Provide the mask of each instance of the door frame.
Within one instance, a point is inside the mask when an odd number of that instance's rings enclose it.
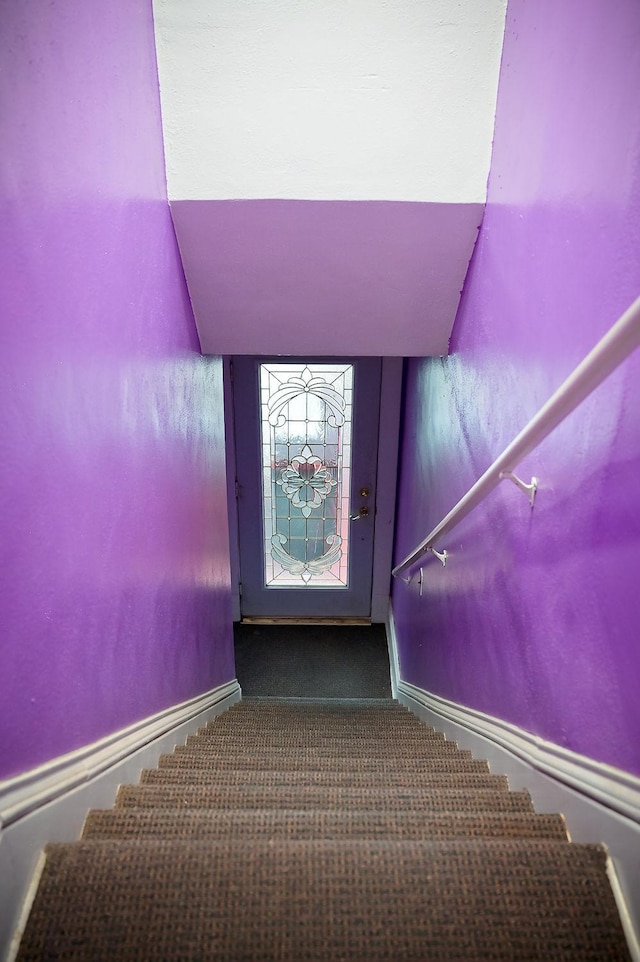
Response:
[[[380,392],[380,413],[378,433],[377,480],[377,497],[374,533],[371,623],[385,623],[388,615],[390,593],[399,446],[403,361],[402,357],[383,357]],[[232,620],[241,621],[240,576],[236,467],[231,356],[223,356],[224,384],[224,405],[231,582]]]

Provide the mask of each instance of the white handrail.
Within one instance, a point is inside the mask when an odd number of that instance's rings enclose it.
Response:
[[[416,548],[392,570],[393,577],[408,572],[456,525],[478,505],[503,479],[504,475],[513,472],[519,463],[533,450],[640,345],[640,298],[639,296],[502,453],[451,510]]]

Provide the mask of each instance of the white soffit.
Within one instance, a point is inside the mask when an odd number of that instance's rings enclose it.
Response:
[[[506,6],[506,0],[154,0],[154,7],[169,196],[170,200],[240,199],[387,200],[451,203],[484,203],[486,193]]]

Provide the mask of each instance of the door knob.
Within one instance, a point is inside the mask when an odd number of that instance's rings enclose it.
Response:
[[[353,521],[368,517],[369,513],[369,507],[365,505],[360,507],[359,512],[349,519]]]

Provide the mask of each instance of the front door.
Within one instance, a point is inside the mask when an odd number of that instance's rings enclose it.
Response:
[[[371,603],[381,362],[379,358],[339,359],[310,359],[234,357],[233,381],[242,617],[297,618],[370,617]]]

